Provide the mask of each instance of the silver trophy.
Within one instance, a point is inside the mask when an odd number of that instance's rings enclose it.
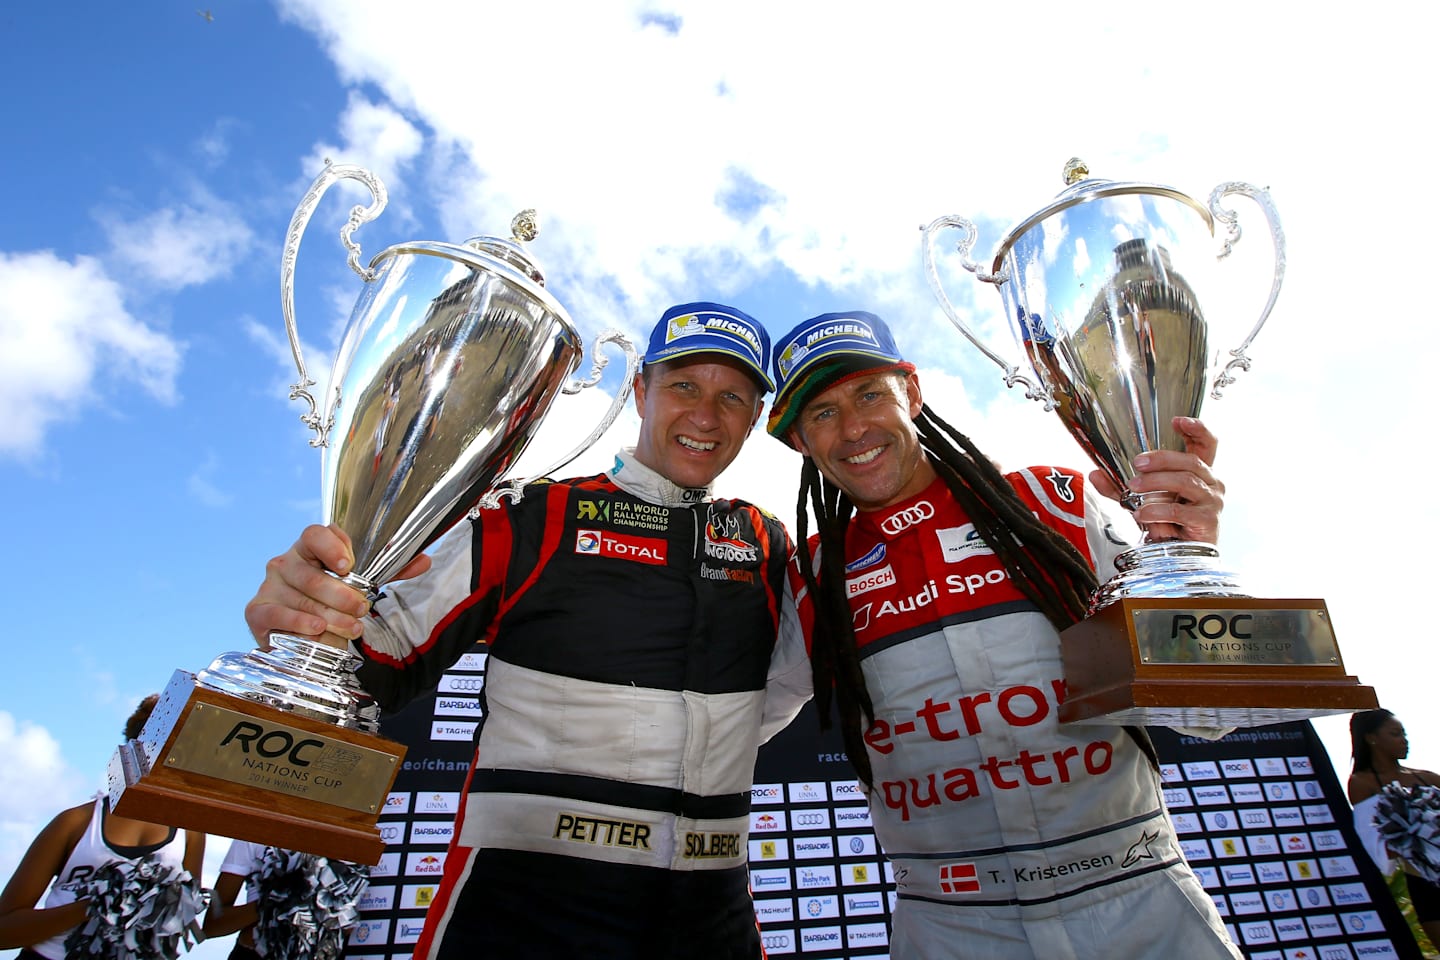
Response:
[[[599,383],[608,361],[599,348],[608,341],[624,351],[628,364],[621,388],[596,429],[542,477],[565,466],[590,447],[616,418],[626,402],[639,361],[633,346],[616,330],[603,331],[593,343],[591,377],[566,383],[581,362],[581,340],[566,311],[544,287],[544,276],[522,245],[539,233],[533,209],[515,216],[510,239],[478,237],[459,245],[423,240],[391,246],[362,267],[353,231],[380,214],[388,198],[381,182],[363,167],[331,164],[316,179],[291,218],[282,263],[282,309],[299,376],[290,393],[310,406],[301,419],[316,432],[311,444],[322,448],[322,522],[339,526],[352,540],[356,566],[342,580],[374,601],[380,587],[476,506],[496,506],[500,497],[517,498],[526,480],[500,481],[533,438],[558,393],[572,394]],[[366,731],[377,730],[379,709],[353,678],[358,659],[343,647],[276,632],[267,651],[223,655],[196,676],[200,685]],[[338,351],[323,412],[312,395],[294,317],[293,282],[301,235],[328,186],[346,177],[369,187],[374,203],[353,209],[341,235],[351,267],[365,282]]]
[[[624,351],[628,367],[616,396],[598,427],[547,474],[579,457],[613,422],[628,398],[639,360],[633,347],[618,331],[604,331],[594,343],[590,378],[570,381],[583,352],[575,325],[544,285],[543,274],[521,244],[537,235],[533,210],[515,217],[511,239],[481,237],[459,245],[419,240],[386,248],[362,268],[352,232],[381,213],[387,194],[378,179],[360,167],[327,164],[292,215],[282,260],[282,308],[299,375],[290,395],[310,407],[301,419],[316,432],[311,444],[322,448],[323,522],[337,525],[351,538],[356,565],[342,580],[374,601],[380,587],[471,511],[519,496],[526,480],[501,481],[535,435],[558,393],[572,394],[600,382],[607,360],[599,350],[608,341]],[[269,649],[222,655],[196,675],[177,670],[139,739],[122,746],[111,766],[111,796],[117,813],[348,860],[375,863],[384,847],[374,824],[406,750],[377,734],[380,708],[354,677],[359,660],[344,639],[271,634]],[[312,395],[294,318],[292,281],[302,234],[324,192],[339,179],[355,179],[369,188],[374,202],[353,208],[340,236],[365,286],[344,332],[323,409]]]
[[[1215,187],[1206,206],[1167,186],[1089,179],[1083,162],[1071,160],[1064,171],[1068,189],[1001,239],[989,271],[968,257],[978,235],[975,225],[963,217],[942,216],[923,228],[925,265],[930,284],[947,317],[965,337],[1003,370],[1006,386],[1023,385],[1027,395],[1055,411],[1074,438],[1119,490],[1128,491],[1134,457],[1147,450],[1184,450],[1183,440],[1171,425],[1175,416],[1198,417],[1208,382],[1211,396],[1218,399],[1236,371],[1250,369],[1247,351],[1275,305],[1285,268],[1284,237],[1268,191],[1241,182]],[[1231,193],[1251,197],[1266,214],[1276,258],[1270,293],[1257,321],[1222,366],[1212,355],[1204,306],[1218,301],[1216,260],[1226,258],[1241,235],[1235,214],[1220,204]],[[1214,545],[1153,538],[1147,530],[1144,542],[1117,560],[1118,574],[1104,582],[1092,601],[1092,613],[1123,597],[1245,596],[1234,575],[1219,568]],[[1009,322],[1034,374],[1031,378],[990,348],[953,307],[936,270],[934,247],[947,229],[962,231],[957,247],[964,268],[1000,290]],[[1133,511],[1147,498],[1129,492],[1122,501]],[[1217,222],[1227,228],[1223,240],[1214,237]]]
[[[1083,163],[1072,159],[1065,168],[1065,191],[1004,235],[988,268],[969,258],[978,232],[968,219],[946,215],[923,227],[926,274],[945,314],[961,333],[1004,371],[1004,381],[1054,411],[1134,511],[1150,496],[1130,493],[1134,458],[1146,450],[1185,450],[1172,418],[1198,416],[1206,392],[1216,399],[1251,362],[1246,352],[1273,310],[1285,269],[1285,240],[1268,191],[1237,181],[1216,186],[1205,205],[1168,186],[1090,179]],[[1060,632],[1067,695],[1058,712],[1062,722],[1121,722],[1216,727],[1251,726],[1374,707],[1375,691],[1346,674],[1323,599],[1251,599],[1233,574],[1220,568],[1214,545],[1159,537],[1147,530],[1143,542],[1116,559],[1117,574],[1102,581],[1084,620]],[[1240,234],[1236,214],[1221,204],[1230,194],[1250,197],[1265,215],[1273,242],[1274,262],[1269,295],[1248,333],[1226,355],[1213,350],[1211,336],[1224,266]],[[1027,374],[986,345],[958,313],[942,286],[934,255],[939,236],[952,229],[961,232],[956,248],[964,268],[1000,291],[1006,316],[1030,368]]]

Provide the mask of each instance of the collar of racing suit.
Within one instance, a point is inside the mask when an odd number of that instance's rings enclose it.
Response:
[[[674,507],[689,507],[711,499],[711,487],[685,488],[677,485],[661,474],[639,461],[635,456],[635,447],[622,447],[617,454],[615,462],[608,473],[615,484],[630,494],[655,504]]]

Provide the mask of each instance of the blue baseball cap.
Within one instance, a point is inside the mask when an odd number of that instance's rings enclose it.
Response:
[[[770,354],[769,335],[761,324],[745,313],[733,307],[711,302],[694,302],[673,306],[667,310],[653,330],[642,363],[660,362],[703,353],[720,353],[737,359],[762,385],[762,394],[775,388],[767,370]]]
[[[800,411],[813,397],[848,377],[862,372],[890,368],[913,372],[915,368],[902,357],[887,325],[876,315],[861,310],[819,315],[801,323],[777,341],[773,360],[777,392],[767,423],[767,432],[788,444],[787,435]]]

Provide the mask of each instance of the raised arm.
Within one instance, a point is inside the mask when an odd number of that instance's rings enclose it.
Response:
[[[40,908],[36,906],[52,879],[59,875],[76,844],[87,828],[93,808],[92,802],[60,812],[36,837],[0,895],[0,948],[6,949],[30,947],[75,927],[86,919],[89,900],[80,900],[60,907]]]

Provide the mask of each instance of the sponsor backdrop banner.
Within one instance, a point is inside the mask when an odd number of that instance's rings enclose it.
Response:
[[[1217,743],[1153,730],[1162,763],[1166,798],[1187,856],[1245,954],[1252,960],[1368,960],[1372,958],[1421,958],[1378,872],[1354,837],[1348,805],[1321,743],[1307,722],[1237,732]],[[754,897],[767,954],[823,960],[888,956],[887,929],[894,902],[893,877],[875,840],[868,811],[835,731],[821,735],[811,706],[761,750],[753,789],[749,847]],[[352,960],[408,959],[438,885],[481,715],[486,653],[479,645],[445,674],[437,692],[385,721],[382,733],[410,747],[380,823],[387,850],[377,867],[345,955]]]

